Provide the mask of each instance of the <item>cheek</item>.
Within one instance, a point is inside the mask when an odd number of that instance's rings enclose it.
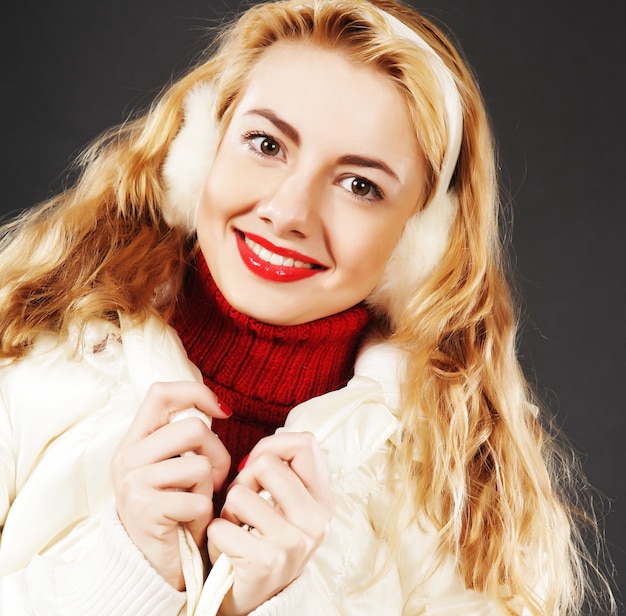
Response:
[[[373,224],[355,225],[353,220],[351,224],[338,227],[342,229],[351,228],[350,234],[339,234],[335,236],[335,244],[337,248],[334,252],[336,256],[338,265],[342,266],[347,276],[351,276],[360,285],[373,288],[379,281],[400,236],[403,226],[399,223],[390,225],[378,220]]]
[[[211,245],[219,236],[226,220],[232,215],[235,201],[233,191],[228,189],[230,185],[237,186],[228,177],[223,175],[216,169],[212,169],[207,179],[198,209],[197,228],[198,239],[206,244],[203,248]]]
[[[227,194],[225,187],[232,183],[231,172],[229,166],[225,164],[222,158],[218,156],[211,168],[206,181],[203,197],[204,202],[212,203],[220,200],[223,195]]]
[[[215,164],[212,168],[207,179],[200,204],[199,218],[214,219],[227,214],[234,203],[238,202],[241,198],[237,191],[241,192],[241,182],[237,182],[228,168],[223,165]]]
[[[227,134],[221,144],[209,172],[205,186],[205,192],[211,195],[215,193],[221,195],[226,192],[227,187],[238,187],[240,183],[235,181],[241,174],[241,163],[238,159],[238,153],[232,142],[232,137]]]

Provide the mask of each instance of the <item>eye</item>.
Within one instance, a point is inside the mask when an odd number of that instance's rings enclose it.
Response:
[[[352,193],[355,197],[369,201],[374,201],[381,200],[383,196],[382,192],[378,186],[365,178],[357,176],[351,176],[341,180],[339,183],[342,187]]]
[[[244,140],[253,151],[263,156],[272,158],[277,157],[282,154],[282,148],[278,141],[277,141],[267,134],[254,132],[252,133],[244,134]]]

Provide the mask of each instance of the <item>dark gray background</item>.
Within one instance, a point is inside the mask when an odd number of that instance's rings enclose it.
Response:
[[[523,330],[519,348],[524,367],[575,446],[582,452],[590,481],[612,501],[612,511],[606,519],[606,535],[623,584],[626,573],[626,515],[624,379],[626,331],[624,309],[626,262],[624,255],[626,173],[624,156],[626,93],[624,10],[622,0],[577,5],[565,0],[541,2],[414,0],[414,5],[451,30],[479,78],[499,142],[503,187],[512,205],[514,278],[522,299]],[[202,49],[211,28],[242,5],[234,0],[149,0],[90,2],[22,2],[4,8],[0,26],[2,102],[0,151],[2,191],[0,214],[12,214],[43,199],[62,187],[68,162],[92,137],[146,103],[171,76],[179,74]]]

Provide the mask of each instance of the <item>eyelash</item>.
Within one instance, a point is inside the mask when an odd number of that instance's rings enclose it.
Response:
[[[378,185],[364,177],[356,175],[350,175],[339,180],[338,184],[352,196],[355,200],[372,205],[371,204],[384,200],[384,194]],[[270,141],[277,145],[280,151],[284,151],[282,144],[275,138],[265,132],[255,131],[250,131],[242,134],[242,140],[252,153],[264,159],[278,158],[278,155],[274,156],[267,155],[261,151],[260,147],[256,147],[252,142],[256,139],[261,139]],[[347,180],[363,182],[369,185],[374,194],[372,197],[368,196],[360,195],[347,188],[343,187],[342,183]]]
[[[246,146],[249,148],[251,152],[264,159],[280,158],[278,155],[272,157],[262,152],[260,148],[255,146],[252,142],[256,139],[261,139],[270,141],[277,145],[280,151],[284,151],[283,145],[276,139],[265,132],[253,131],[242,134],[242,140]]]
[[[383,192],[378,185],[364,177],[355,175],[350,175],[341,179],[338,183],[341,185],[344,181],[349,180],[352,182],[356,181],[366,183],[370,188],[373,193],[373,196],[360,195],[352,191],[348,188],[342,187],[356,200],[370,204],[370,205],[383,200],[384,196]]]

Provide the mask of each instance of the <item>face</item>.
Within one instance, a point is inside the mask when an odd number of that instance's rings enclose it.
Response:
[[[407,221],[421,202],[425,184],[425,164],[399,94],[386,75],[354,64],[338,53],[301,43],[276,43],[263,53],[249,78],[248,84],[227,128],[207,180],[198,215],[198,242],[217,286],[233,308],[267,323],[290,325],[307,322],[340,312],[362,302],[377,284]]]

